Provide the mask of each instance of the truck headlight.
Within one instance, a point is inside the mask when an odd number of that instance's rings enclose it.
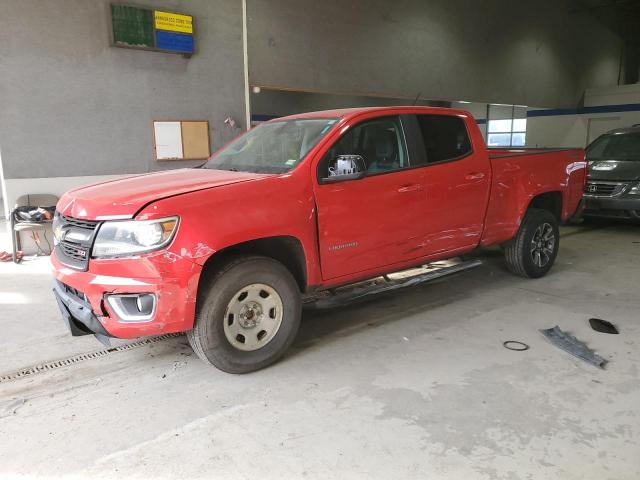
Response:
[[[109,221],[102,224],[99,229],[93,246],[92,255],[95,258],[113,257],[124,256],[157,250],[169,244],[173,238],[177,229],[179,221],[179,217],[172,217],[154,220],[138,221]]]
[[[638,182],[630,189],[628,193],[634,195],[640,195],[640,182]]]

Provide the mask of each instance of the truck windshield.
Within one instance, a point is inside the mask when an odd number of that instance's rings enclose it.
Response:
[[[587,151],[586,155],[587,161],[608,160],[640,161],[640,133],[628,133],[624,134],[610,134],[601,136],[591,144]]]
[[[293,169],[331,128],[339,120],[335,118],[320,118],[318,119],[304,119],[268,122],[260,125],[240,137],[212,156],[202,168],[259,173],[284,173]]]

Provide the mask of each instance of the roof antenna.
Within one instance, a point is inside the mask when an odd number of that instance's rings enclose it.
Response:
[[[421,92],[419,92],[415,98],[412,104],[414,106],[416,105],[421,95]]]

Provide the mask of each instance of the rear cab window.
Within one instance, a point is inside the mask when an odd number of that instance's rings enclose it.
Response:
[[[411,162],[413,166],[419,165],[424,166],[461,159],[473,152],[472,145],[465,121],[462,117],[451,115],[426,114],[422,115],[409,115],[403,116],[403,123],[407,132],[411,146]]]

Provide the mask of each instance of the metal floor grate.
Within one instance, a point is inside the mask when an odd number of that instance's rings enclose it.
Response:
[[[125,345],[77,355],[66,358],[19,369],[19,370],[9,373],[0,375],[0,383],[8,382],[39,373],[45,372],[83,362],[89,360],[103,357],[118,352],[126,351],[183,335],[182,333],[174,333],[151,337],[142,339]]]

